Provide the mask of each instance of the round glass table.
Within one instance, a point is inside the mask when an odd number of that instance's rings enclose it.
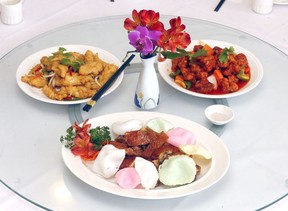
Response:
[[[117,112],[138,111],[133,101],[138,76],[141,69],[139,58],[134,59],[131,65],[126,69],[123,81],[115,91],[104,97],[88,112],[81,111],[84,104],[76,105],[58,105],[41,102],[26,95],[18,88],[15,77],[18,65],[28,56],[40,50],[54,46],[77,44],[95,46],[110,52],[121,60],[132,47],[128,44],[127,33],[123,27],[123,22],[126,16],[118,16],[94,19],[65,26],[33,38],[7,53],[0,61],[0,65],[2,74],[0,78],[1,96],[0,117],[1,126],[0,163],[0,175],[1,181],[30,202],[43,209],[60,210],[148,210],[254,210],[259,209],[287,194],[288,167],[285,163],[288,159],[288,136],[287,129],[288,101],[285,81],[288,77],[288,57],[279,50],[257,38],[237,30],[215,23],[189,18],[181,18],[193,40],[200,39],[219,40],[235,44],[252,52],[262,63],[264,70],[264,76],[260,84],[254,89],[243,95],[227,99],[209,99],[191,96],[178,91],[171,87],[159,76],[161,98],[159,107],[152,111],[172,114],[189,119],[208,128],[218,135],[228,148],[231,156],[231,162],[229,170],[221,180],[209,188],[197,193],[188,196],[170,199],[152,200],[135,199],[123,197],[104,192],[88,185],[73,175],[65,165],[62,158],[60,138],[71,124],[86,119]],[[212,104],[226,104],[233,108],[235,115],[234,121],[225,126],[215,126],[208,122],[204,115],[205,108]],[[164,16],[160,18],[166,25],[173,16]]]

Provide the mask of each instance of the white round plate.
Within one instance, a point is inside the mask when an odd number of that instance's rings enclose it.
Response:
[[[273,0],[274,4],[284,5],[288,5],[288,0],[274,0],[274,2]]]
[[[251,78],[249,82],[241,89],[236,92],[232,93],[223,94],[219,95],[205,94],[194,92],[183,88],[175,83],[173,79],[169,76],[171,69],[172,63],[170,59],[168,59],[163,62],[158,62],[158,69],[160,74],[165,81],[174,88],[184,93],[194,96],[206,98],[214,98],[212,99],[221,98],[228,98],[238,96],[248,92],[255,88],[260,82],[262,80],[263,74],[263,69],[262,65],[256,56],[254,55],[249,51],[237,45],[221,41],[209,40],[200,40],[204,43],[208,44],[212,47],[216,46],[223,47],[221,48],[227,47],[229,48],[230,46],[234,47],[236,53],[244,53],[246,56],[248,60],[250,66],[251,72]],[[199,44],[199,40],[196,40],[191,42],[191,43],[187,48],[188,50],[192,50],[194,46]]]
[[[113,179],[106,179],[92,172],[92,171],[88,166],[84,165],[79,156],[74,156],[69,149],[62,146],[62,155],[64,162],[73,174],[86,183],[100,190],[125,197],[145,199],[160,199],[175,198],[197,193],[212,186],[220,180],[224,176],[228,169],[230,164],[230,156],[226,146],[219,137],[209,130],[201,125],[184,118],[168,114],[153,112],[146,112],[133,112],[115,113],[102,116],[91,119],[89,122],[92,123],[92,127],[101,126],[109,126],[117,121],[125,121],[133,119],[141,120],[144,124],[149,120],[153,118],[160,117],[173,123],[175,127],[179,126],[191,131],[195,134],[198,144],[206,148],[212,154],[212,160],[209,162],[203,162],[200,164],[201,168],[201,172],[195,181],[189,184],[181,186],[169,188],[161,185],[154,189],[149,190],[139,189],[124,189],[117,185]]]
[[[85,53],[87,50],[91,50],[94,53],[98,53],[99,56],[103,61],[117,65],[119,67],[122,65],[119,59],[110,53],[102,49],[96,47],[84,45],[60,45],[57,46],[41,50],[29,56],[23,61],[22,61],[17,70],[16,76],[16,80],[18,85],[22,91],[28,95],[33,98],[47,103],[58,104],[63,104],[67,105],[72,104],[78,104],[88,102],[90,98],[78,100],[67,101],[63,101],[53,100],[49,98],[38,88],[33,87],[28,84],[21,81],[21,77],[28,73],[33,66],[40,63],[40,59],[44,56],[50,56],[54,52],[58,51],[59,47],[66,48],[67,52],[72,51],[81,53]],[[109,94],[117,88],[123,80],[124,73],[123,71],[120,75],[102,97]]]

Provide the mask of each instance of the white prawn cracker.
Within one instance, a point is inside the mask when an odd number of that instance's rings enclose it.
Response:
[[[104,146],[103,146],[96,159],[93,165],[92,170],[96,173],[104,177],[104,178],[108,178],[114,176],[119,169],[119,168],[125,157],[125,150],[123,149],[118,149],[112,145],[106,145]]]
[[[116,122],[111,125],[111,128],[112,132],[118,135],[123,135],[127,132],[139,130],[142,128],[142,122],[139,120],[132,119],[132,120],[125,121],[121,122]]]
[[[154,188],[157,184],[159,178],[157,169],[153,163],[145,159],[140,157],[136,157],[135,160],[135,168],[140,177],[141,181],[141,185],[146,189],[150,189]]]

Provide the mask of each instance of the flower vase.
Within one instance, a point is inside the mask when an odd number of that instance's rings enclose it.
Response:
[[[141,70],[136,89],[134,100],[136,106],[142,109],[148,110],[156,108],[159,104],[160,93],[159,92],[159,85],[157,76],[156,71],[154,66],[155,60],[157,56],[155,55],[147,58],[142,56],[141,55],[141,60],[143,65],[143,69]]]

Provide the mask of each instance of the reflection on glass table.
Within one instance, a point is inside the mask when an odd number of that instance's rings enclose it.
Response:
[[[285,91],[286,87],[285,79],[288,73],[284,70],[288,65],[287,56],[272,46],[254,37],[239,31],[217,24],[190,18],[183,18],[187,30],[191,35],[193,40],[216,40],[232,43],[248,50],[256,56],[263,66],[264,76],[260,84],[254,89],[240,96],[217,100],[190,96],[175,89],[168,84],[159,76],[161,98],[159,107],[152,112],[167,113],[188,119],[210,129],[220,136],[230,152],[231,164],[227,174],[216,184],[209,188],[202,191],[188,196],[166,200],[143,200],[117,196],[97,189],[88,185],[73,175],[63,162],[59,138],[74,121],[80,122],[86,119],[113,113],[138,111],[133,102],[135,88],[138,76],[140,58],[136,58],[132,65],[125,72],[122,83],[110,94],[104,97],[88,112],[81,111],[84,104],[73,106],[48,104],[32,98],[21,91],[16,82],[16,72],[19,65],[26,57],[40,50],[55,46],[76,44],[94,46],[108,51],[121,60],[131,48],[127,41],[127,34],[123,28],[124,16],[91,20],[62,27],[34,38],[18,47],[3,57],[0,61],[1,68],[5,68],[5,73],[0,77],[2,91],[0,96],[3,101],[1,105],[1,145],[0,152],[1,180],[19,194],[41,206],[54,210],[71,210],[94,209],[113,210],[117,206],[117,210],[145,210],[149,209],[168,210],[184,210],[188,208],[199,210],[232,210],[239,209],[256,210],[287,194],[287,165],[283,161],[287,160],[287,123],[286,119],[288,103]],[[234,120],[219,131],[214,130],[212,125],[205,117],[204,111],[206,107],[215,103],[226,104],[233,108],[235,115]],[[166,25],[171,17],[167,16],[163,18]]]

